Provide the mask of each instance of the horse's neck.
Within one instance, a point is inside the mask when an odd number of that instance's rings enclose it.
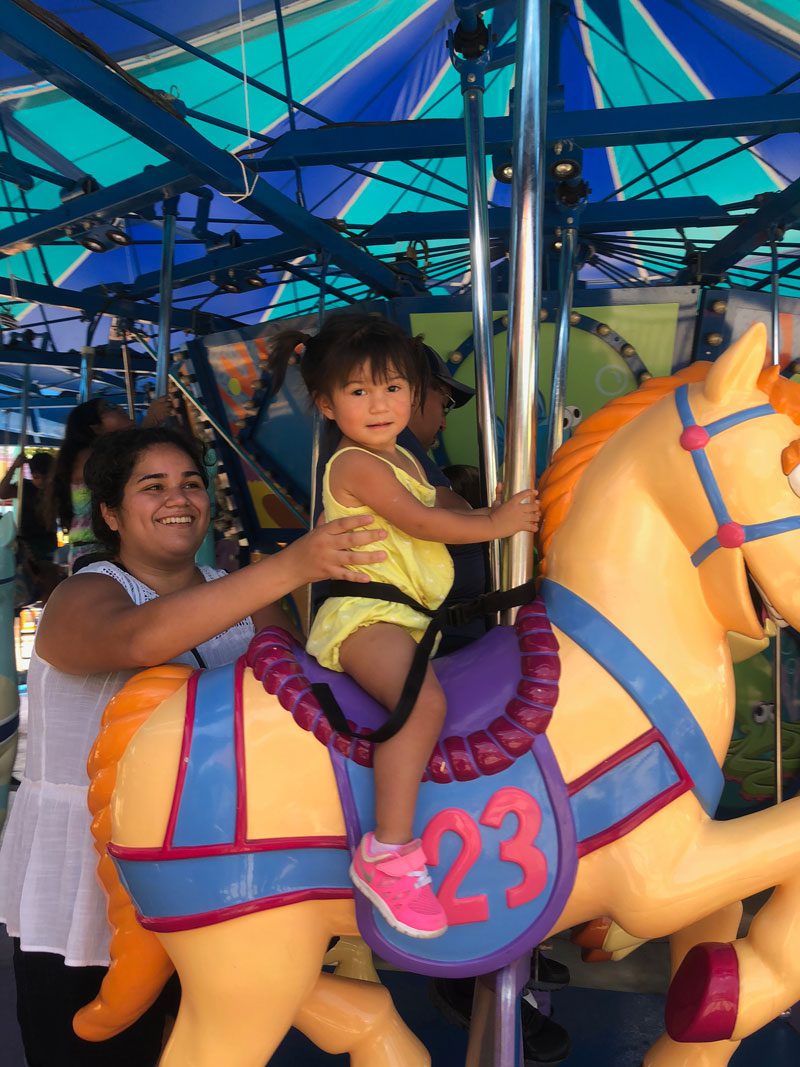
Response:
[[[585,599],[628,636],[677,688],[706,730],[715,749],[728,742],[720,719],[727,720],[732,710],[732,677],[726,634],[705,603],[698,573],[685,547],[653,497],[646,490],[644,473],[631,453],[624,462],[602,463],[600,456],[585,473],[569,515],[553,539],[547,558],[547,576]]]

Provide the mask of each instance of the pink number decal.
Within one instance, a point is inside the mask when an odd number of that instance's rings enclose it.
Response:
[[[512,813],[517,817],[518,823],[517,831],[511,839],[500,843],[500,857],[502,861],[515,863],[522,869],[524,877],[520,884],[506,890],[506,900],[509,908],[519,907],[531,901],[540,894],[545,887],[547,879],[547,861],[542,852],[533,844],[540,829],[542,820],[540,807],[534,798],[524,791],[515,787],[507,787],[499,790],[490,798],[480,820],[482,824],[496,829],[500,828],[506,815]]]
[[[449,925],[459,925],[487,921],[489,916],[488,898],[483,894],[466,897],[457,897],[457,892],[464,879],[481,854],[481,837],[479,828],[471,817],[461,809],[452,808],[439,811],[427,825],[422,836],[422,843],[429,866],[437,866],[439,862],[439,846],[443,834],[449,831],[458,835],[462,843],[462,847],[451,868],[445,875],[437,896],[446,913]]]

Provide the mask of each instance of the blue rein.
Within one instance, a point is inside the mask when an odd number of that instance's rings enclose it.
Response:
[[[744,543],[773,536],[800,528],[800,515],[765,522],[743,525],[733,520],[726,506],[705,449],[711,438],[733,427],[750,420],[777,414],[776,410],[769,404],[760,405],[729,415],[703,426],[699,425],[694,418],[688,398],[688,385],[681,385],[675,393],[676,405],[683,428],[680,440],[682,447],[691,454],[694,465],[718,526],[716,533],[702,544],[690,557],[696,568],[720,548],[740,548]]]

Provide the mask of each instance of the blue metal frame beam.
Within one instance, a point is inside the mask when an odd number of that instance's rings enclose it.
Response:
[[[669,229],[680,227],[731,225],[734,220],[710,197],[699,196],[627,201],[614,201],[585,205],[580,220],[580,233],[584,235],[628,230]],[[380,245],[404,242],[423,237],[427,240],[466,238],[470,232],[467,211],[450,211],[431,213],[398,213],[385,216],[359,238],[366,244]],[[492,237],[508,237],[510,225],[510,211],[506,208],[489,208],[489,227]],[[550,231],[564,223],[562,213],[551,212],[545,216],[545,225]]]
[[[11,0],[0,0],[0,49],[116,125],[221,192],[243,194],[245,184],[251,182],[252,191],[246,199],[247,209],[304,245],[329,251],[332,261],[381,294],[398,296],[403,289],[396,274],[284,195],[262,182],[252,185],[255,174],[231,154],[215,146],[185,122],[157,104],[118,75],[44,25]]]
[[[87,176],[86,172],[78,167],[41,138],[21,123],[15,116],[11,105],[0,106],[0,120],[10,138],[22,147],[30,152],[55,171],[76,182]]]
[[[61,368],[78,372],[81,364],[81,355],[78,351],[62,352],[43,351],[36,348],[18,345],[0,346],[0,365],[37,366]],[[95,349],[94,370],[124,372],[123,358],[101,346]],[[132,371],[139,373],[154,374],[155,364],[151,358],[144,358],[137,354],[130,353],[129,364]]]
[[[548,118],[548,141],[570,140],[584,148],[635,145],[794,132],[800,130],[800,94],[789,93],[764,96],[708,100],[568,112],[551,112]],[[433,119],[396,122],[329,126],[287,132],[251,165],[265,172],[282,171],[301,166],[459,157],[464,155],[464,132],[461,120]],[[508,148],[512,137],[512,118],[504,116],[485,119],[486,153],[490,155]]]
[[[800,178],[779,192],[772,194],[759,209],[742,221],[728,234],[710,248],[702,253],[699,262],[699,271],[703,277],[718,277],[754,250],[769,241],[770,228],[775,225],[785,228],[796,228],[800,223]],[[685,267],[676,276],[673,284],[684,284],[691,279],[691,271]]]
[[[0,277],[0,296],[20,301],[79,310],[92,315],[116,316],[135,322],[159,323],[159,309],[157,305],[139,303],[120,295],[112,295],[98,288],[81,291],[35,283],[24,280]],[[236,328],[241,325],[230,318],[212,315],[206,312],[194,312],[175,308],[173,315],[173,326],[177,329],[196,333],[209,332],[222,328]]]
[[[756,9],[756,5],[750,5],[751,10],[747,10],[744,4],[738,3],[734,6],[724,0],[693,0],[696,4],[715,15],[727,21],[738,29],[750,34],[787,53],[794,59],[800,58],[800,35],[792,31],[788,21],[782,23],[780,13],[776,11],[774,18]]]
[[[305,253],[308,249],[285,236],[252,241],[237,248],[225,249],[176,265],[174,269],[173,283],[175,287],[206,281],[210,274],[235,269],[246,269],[283,261]],[[158,291],[160,275],[158,270],[139,275],[130,286],[131,295],[138,296]]]
[[[63,235],[67,227],[90,217],[117,217],[140,210],[157,202],[197,187],[202,183],[179,164],[169,163],[158,166],[148,167],[140,174],[76,198],[48,211],[41,212],[35,217],[0,230],[0,253],[7,256],[28,250],[40,244],[54,240]]]
[[[59,397],[38,395],[28,398],[26,405],[25,398],[19,395],[15,396],[0,394],[0,411],[9,411],[22,410],[25,405],[30,409],[59,409],[68,411],[76,406],[76,400],[74,396]],[[124,403],[126,399],[125,393],[121,391],[117,393],[106,393],[98,394],[107,399]]]

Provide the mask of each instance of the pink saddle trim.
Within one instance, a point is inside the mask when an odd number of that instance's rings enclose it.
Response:
[[[503,709],[486,727],[463,736],[453,734],[441,738],[430,759],[423,779],[443,784],[455,781],[467,781],[501,772],[530,750],[536,736],[546,731],[557,702],[560,673],[558,645],[541,598],[519,609],[514,626],[520,652],[520,681],[514,694]],[[277,627],[270,627],[258,633],[252,640],[245,656],[246,662],[267,692],[274,695],[302,729],[312,733],[319,742],[334,749],[361,766],[372,766],[374,745],[367,741],[345,737],[333,730],[311,690],[311,684],[297,659],[295,642],[287,632]],[[474,646],[476,655],[480,655],[481,643],[479,639]]]

